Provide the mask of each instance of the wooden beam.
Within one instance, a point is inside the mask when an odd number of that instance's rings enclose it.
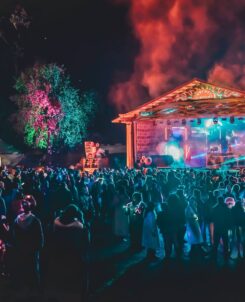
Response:
[[[135,159],[134,158],[134,124],[131,122],[126,124],[126,143],[127,157],[127,161],[126,163],[128,168],[133,168],[134,166]]]

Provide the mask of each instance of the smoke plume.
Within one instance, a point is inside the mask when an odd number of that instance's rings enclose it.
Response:
[[[245,47],[244,42],[245,24],[243,16],[245,12],[245,1],[241,0],[228,1],[214,0],[120,0],[114,0],[118,3],[127,1],[130,8],[129,17],[134,34],[140,45],[139,51],[134,60],[133,71],[127,81],[114,83],[109,92],[109,97],[120,113],[131,109],[149,99],[158,96],[165,91],[174,87],[196,76],[209,79],[210,81],[245,88]]]

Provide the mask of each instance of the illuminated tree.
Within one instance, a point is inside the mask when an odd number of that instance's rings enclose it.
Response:
[[[17,94],[14,98],[19,109],[16,118],[18,130],[23,134],[26,144],[34,148],[46,149],[49,153],[56,148],[61,148],[65,146],[72,147],[81,142],[86,136],[89,123],[95,112],[95,95],[91,92],[86,92],[81,95],[79,91],[71,86],[71,82],[69,76],[65,75],[64,68],[55,64],[50,64],[46,65],[36,65],[31,69],[28,70],[19,77],[16,82],[15,87]]]

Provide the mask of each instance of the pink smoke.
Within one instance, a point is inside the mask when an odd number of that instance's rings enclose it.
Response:
[[[109,97],[111,101],[116,107],[119,112],[124,112],[133,108],[138,105],[143,103],[146,99],[158,96],[165,91],[193,78],[200,74],[208,72],[209,80],[221,82],[225,84],[234,84],[240,88],[245,87],[244,68],[243,64],[245,57],[243,53],[239,51],[242,42],[241,40],[242,32],[236,31],[234,36],[234,31],[229,30],[224,34],[224,30],[229,27],[226,22],[234,23],[234,28],[238,28],[240,24],[235,20],[239,10],[244,5],[242,0],[236,0],[232,2],[207,0],[208,1],[180,0],[129,0],[130,12],[129,16],[135,36],[138,40],[140,44],[140,50],[134,61],[133,71],[128,80],[124,82],[115,83],[111,88],[109,93]],[[213,58],[220,50],[220,46],[217,38],[226,34],[234,38],[236,43],[231,44],[223,58],[220,62],[212,62]],[[222,27],[223,21],[225,25]],[[215,11],[219,9],[218,13]]]

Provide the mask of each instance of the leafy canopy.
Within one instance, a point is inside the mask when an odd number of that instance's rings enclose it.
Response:
[[[17,94],[15,98],[18,108],[18,129],[22,132],[26,144],[34,148],[46,149],[50,150],[56,148],[60,148],[65,146],[72,147],[83,141],[87,134],[88,126],[96,111],[95,93],[91,92],[87,92],[81,93],[71,85],[70,77],[65,74],[64,67],[52,63],[47,65],[35,65],[33,68],[29,69],[18,78],[16,82],[15,87]]]

